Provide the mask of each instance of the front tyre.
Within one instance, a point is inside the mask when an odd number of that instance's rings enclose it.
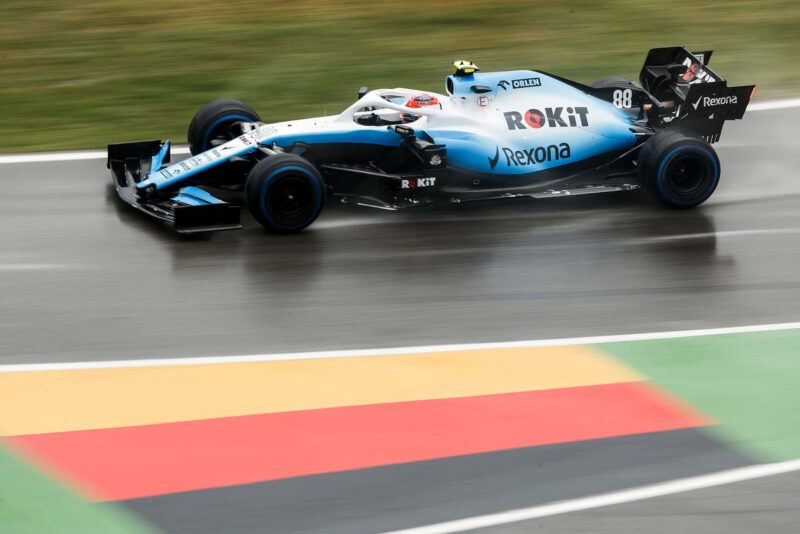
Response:
[[[642,186],[653,196],[668,206],[679,208],[689,208],[699,205],[708,199],[717,187],[721,168],[719,158],[711,145],[702,139],[692,137],[675,130],[664,130],[658,132],[643,145],[639,157],[639,179]]]
[[[290,154],[276,154],[261,161],[252,168],[245,183],[245,201],[252,216],[270,232],[283,234],[299,232],[311,224],[322,210],[325,188],[321,175],[313,165],[302,157]]]
[[[187,134],[187,139],[191,154],[196,155],[231,140],[241,134],[241,128],[236,127],[243,122],[262,122],[257,112],[241,101],[229,99],[219,99],[211,102],[203,106],[195,115],[190,123]]]

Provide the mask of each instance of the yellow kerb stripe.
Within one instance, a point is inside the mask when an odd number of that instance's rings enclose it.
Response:
[[[643,380],[641,375],[589,346],[563,346],[559,347],[495,349],[384,356],[218,364],[0,373],[0,436],[119,427],[265,413],[551,389]]]

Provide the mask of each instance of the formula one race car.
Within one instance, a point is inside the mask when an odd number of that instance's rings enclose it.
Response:
[[[240,228],[240,210],[200,187],[240,189],[254,218],[272,232],[287,233],[300,231],[317,219],[327,195],[359,205],[390,209],[516,196],[545,197],[626,190],[642,187],[668,206],[684,208],[699,205],[713,193],[720,176],[720,161],[711,144],[719,139],[724,121],[742,118],[755,86],[728,87],[726,81],[708,67],[711,51],[692,53],[682,47],[650,49],[637,82],[618,77],[604,78],[588,86],[543,72],[526,70],[483,73],[472,63],[459,61],[445,83],[447,95],[408,89],[359,90],[358,100],[339,115],[266,124],[252,108],[237,100],[217,100],[201,108],[189,125],[188,141],[192,157],[170,165],[170,142],[151,141],[108,145],[108,162],[119,197],[137,209],[168,222],[180,233]]]

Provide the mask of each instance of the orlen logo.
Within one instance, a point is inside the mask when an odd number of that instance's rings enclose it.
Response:
[[[541,79],[537,77],[530,77],[532,78],[516,79],[512,80],[510,84],[513,89],[527,88],[534,87],[541,87]],[[507,80],[502,80],[498,83],[498,87],[504,90],[507,90],[509,83]]]
[[[506,147],[497,147],[494,158],[489,158],[490,167],[493,170],[499,161],[501,149],[504,157],[506,166],[530,166],[546,162],[563,160],[571,157],[571,149],[569,143],[561,143],[547,146],[533,147],[527,149],[517,150]]]
[[[567,107],[566,109],[562,107],[545,108],[543,112],[537,109],[530,109],[525,112],[524,115],[518,112],[504,112],[508,130],[524,129],[528,128],[537,129],[544,127],[546,123],[550,127],[566,127],[589,126],[588,118],[589,110],[585,107]]]

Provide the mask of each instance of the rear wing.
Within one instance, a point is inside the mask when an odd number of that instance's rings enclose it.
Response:
[[[680,126],[712,142],[718,142],[724,121],[741,119],[754,92],[755,85],[728,87],[727,81],[708,66],[713,51],[691,52],[684,47],[652,48],[648,53],[640,74],[640,84],[654,98],[660,102],[673,101],[675,110],[673,121],[679,121]]]

